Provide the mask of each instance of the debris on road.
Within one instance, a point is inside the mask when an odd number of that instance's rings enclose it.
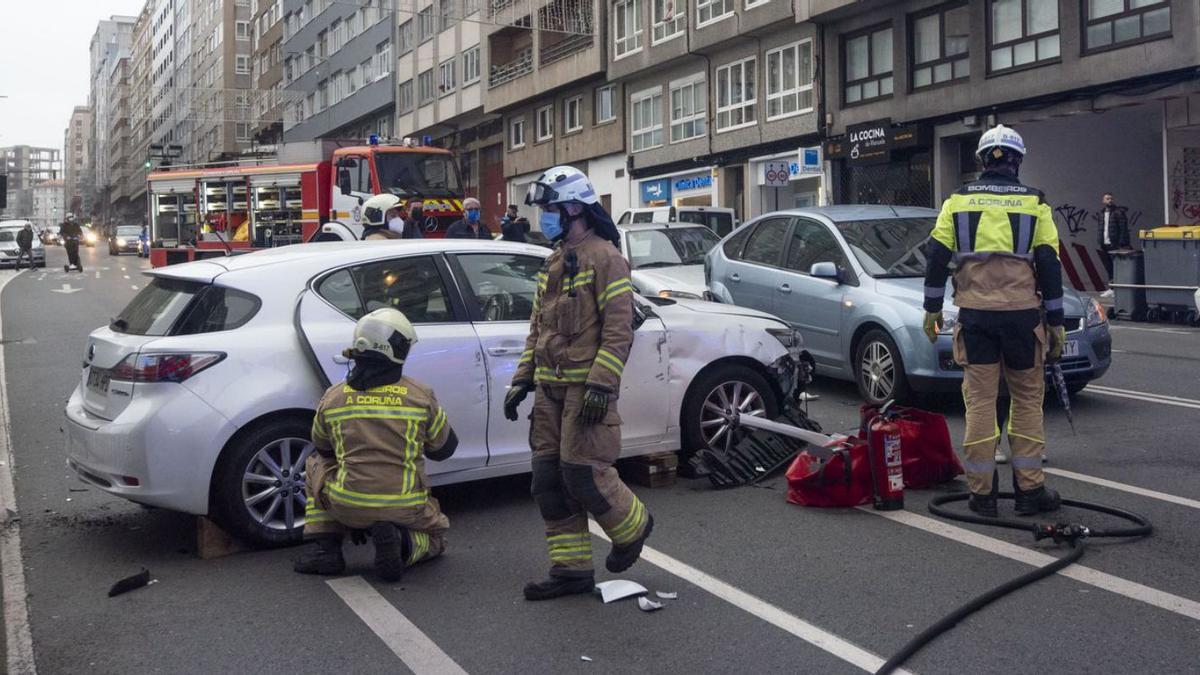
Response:
[[[592,662],[593,660],[592,658],[585,655],[581,655],[580,660],[584,662]]]
[[[114,597],[151,584],[150,573],[146,568],[142,568],[141,572],[121,579],[114,583],[108,592],[108,597]]]
[[[678,599],[678,592],[670,592],[656,591],[657,597],[661,599]]]
[[[638,598],[638,605],[641,610],[645,612],[651,612],[659,610],[665,607],[663,603],[655,601],[643,596]]]
[[[648,589],[641,585],[635,582],[626,580],[613,580],[596,584],[595,589],[599,592],[604,603],[608,604],[615,601],[631,597],[642,596],[648,593]]]

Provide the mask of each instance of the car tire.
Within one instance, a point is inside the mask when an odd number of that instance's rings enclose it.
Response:
[[[910,401],[912,397],[912,392],[898,347],[889,334],[881,329],[873,329],[864,335],[855,349],[853,369],[856,384],[862,397],[867,404],[880,405],[892,400],[902,403]]]
[[[215,471],[211,492],[211,509],[214,519],[235,536],[248,542],[267,547],[291,545],[301,541],[303,533],[304,499],[304,461],[313,448],[309,439],[311,424],[297,416],[267,420],[235,438],[224,453]],[[280,471],[274,471],[265,461],[268,457]]]
[[[681,455],[685,458],[704,448],[721,449],[734,446],[740,438],[737,432],[720,423],[722,416],[705,404],[711,403],[724,408],[720,391],[724,392],[726,401],[732,404],[736,398],[743,410],[749,410],[768,419],[772,419],[780,413],[776,393],[764,377],[750,367],[736,364],[722,364],[703,373],[692,382],[684,399],[681,414]]]

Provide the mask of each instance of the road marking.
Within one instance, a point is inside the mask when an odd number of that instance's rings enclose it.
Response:
[[[131,285],[131,288],[134,290],[138,290],[139,287],[136,285]]]
[[[1108,396],[1137,400],[1179,407],[1194,409],[1200,409],[1200,400],[1190,399],[1108,387],[1090,384],[1085,391]]]
[[[1176,329],[1166,328],[1149,328],[1129,326],[1110,325],[1110,329],[1121,330],[1129,330],[1145,332],[1163,333],[1189,335],[1193,333],[1189,331],[1184,331]]]
[[[417,675],[429,674],[444,675],[459,674],[466,675],[466,671],[455,662],[417,627],[361,577],[355,576],[326,581],[327,583],[362,621],[398,656],[405,665]]]
[[[51,292],[66,294],[72,294],[84,290],[83,288],[76,288],[72,287],[69,283],[64,283],[61,285],[61,289],[51,289]]]
[[[128,280],[131,277],[128,275],[123,275],[123,278]]]
[[[860,510],[1013,560],[1034,566],[1043,566],[1055,561],[1055,557],[1012,543],[990,537],[932,518],[906,511],[876,511],[869,507],[859,507]],[[1179,596],[1074,563],[1056,574],[1196,620],[1200,621],[1200,602]]]
[[[782,609],[652,548],[647,547],[642,550],[641,559],[652,564],[765,621],[853,665],[872,673],[885,663],[884,659],[834,634],[824,630]],[[589,527],[592,534],[607,541],[611,541],[596,522],[589,520]],[[897,673],[908,673],[898,669]]]
[[[1048,467],[1044,467],[1043,472],[1083,482],[1089,483],[1159,500],[1193,508],[1200,509],[1200,501],[1117,482],[1101,478],[1066,470]]]
[[[36,673],[28,610],[25,579],[20,541],[20,525],[13,478],[13,457],[10,433],[10,415],[5,371],[4,350],[0,347],[0,460],[0,519],[3,524],[0,528],[0,589],[2,587],[7,673]],[[5,275],[0,281],[0,292],[15,277]],[[0,326],[0,339],[4,333]]]

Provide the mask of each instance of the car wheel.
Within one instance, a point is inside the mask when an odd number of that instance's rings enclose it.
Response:
[[[299,418],[284,418],[263,423],[238,439],[224,456],[216,472],[212,492],[214,517],[233,534],[247,541],[266,546],[287,545],[301,541],[306,497],[305,486],[305,461],[314,449],[309,439],[310,425]]]
[[[893,400],[904,402],[910,398],[911,393],[901,355],[891,336],[883,330],[875,329],[867,333],[860,341],[855,353],[854,369],[856,382],[861,395],[868,404],[880,405]]]
[[[734,364],[726,364],[713,369],[697,378],[690,386],[683,405],[681,422],[682,452],[686,457],[702,449],[729,451],[740,441],[742,433],[732,428],[731,415],[735,410],[740,414],[749,414],[770,419],[776,417],[779,411],[775,392],[761,375],[748,367]]]

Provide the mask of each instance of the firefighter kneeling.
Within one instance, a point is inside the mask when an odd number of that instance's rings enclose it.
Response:
[[[458,441],[431,389],[403,375],[402,370],[411,347],[418,339],[409,320],[396,309],[386,308],[367,313],[355,326],[352,346],[345,354],[354,361],[347,380],[330,387],[321,400],[313,423],[312,438],[316,451],[306,463],[307,504],[305,538],[316,542],[315,551],[295,562],[297,573],[338,575],[346,569],[341,547],[345,530],[369,531],[375,546],[375,567],[384,581],[399,581],[406,567],[442,554],[449,522],[430,493],[422,455],[439,462],[452,456]]]
[[[1044,356],[1053,362],[1061,356],[1065,340],[1062,282],[1057,230],[1042,192],[1019,183],[1018,172],[1026,151],[1021,136],[1001,124],[982,135],[976,154],[984,170],[978,180],[967,184],[946,199],[931,235],[928,266],[925,282],[925,333],[933,343],[942,324],[942,306],[950,261],[955,261],[954,300],[960,309],[954,333],[954,358],[964,369],[963,393],[966,410],[965,467],[971,496],[968,507],[983,516],[998,516],[995,453],[1000,437],[995,408],[1002,374],[1012,400],[1007,432],[1011,449],[1016,513],[1025,516],[1059,509],[1060,495],[1045,486],[1041,462],[1044,445],[1043,402],[1045,386]]]

